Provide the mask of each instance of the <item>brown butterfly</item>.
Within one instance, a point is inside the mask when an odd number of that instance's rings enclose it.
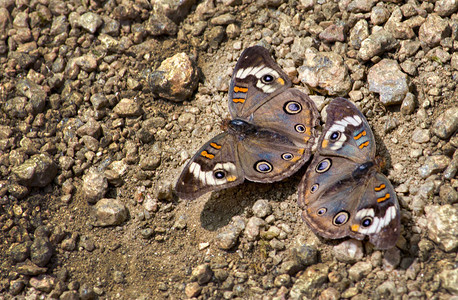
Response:
[[[319,114],[313,101],[305,94],[296,89],[291,88],[291,81],[281,69],[273,60],[265,48],[258,46],[254,46],[244,50],[234,69],[229,92],[229,109],[232,119],[229,123],[226,131],[213,138],[200,148],[184,168],[176,184],[176,191],[179,197],[189,199],[194,199],[208,192],[235,186],[242,183],[246,179],[256,182],[272,182],[281,180],[293,174],[310,158],[311,148],[315,141],[315,128],[318,124],[318,119]]]
[[[327,109],[327,121],[318,143],[317,151],[300,184],[298,202],[303,210],[302,217],[315,233],[327,238],[337,239],[349,236],[360,240],[368,236],[371,243],[380,249],[386,249],[394,246],[400,235],[400,210],[395,191],[389,180],[380,172],[378,164],[375,160],[376,148],[374,137],[369,125],[363,114],[349,101],[343,98],[337,98],[330,103]]]

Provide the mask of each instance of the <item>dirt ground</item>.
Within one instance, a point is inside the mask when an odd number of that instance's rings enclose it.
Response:
[[[190,5],[177,8],[173,1],[27,1],[0,1],[0,194],[0,299],[188,299],[347,299],[456,299],[458,295],[457,227],[447,227],[457,220],[457,179],[444,176],[446,168],[456,162],[457,127],[443,139],[435,134],[436,121],[454,109],[455,113],[446,120],[457,125],[458,31],[458,14],[451,1],[380,1],[358,6],[355,1],[218,1],[179,1]],[[188,159],[207,141],[222,131],[221,123],[229,117],[227,89],[237,59],[246,47],[259,44],[267,47],[278,64],[290,74],[295,85],[309,91],[318,104],[327,104],[336,94],[324,94],[323,89],[307,87],[298,77],[308,52],[293,52],[300,39],[316,52],[335,52],[342,57],[351,85],[345,96],[355,101],[367,118],[375,135],[378,155],[386,161],[384,171],[396,189],[401,207],[402,234],[396,248],[385,251],[375,250],[368,241],[355,245],[362,255],[348,253],[338,247],[342,240],[326,240],[313,234],[301,218],[297,200],[297,187],[308,165],[282,182],[268,184],[246,182],[234,188],[207,194],[193,201],[180,200],[173,191],[174,185]],[[165,59],[181,52],[194,59],[199,70],[198,87],[185,102],[175,102],[156,95],[148,83],[148,77]],[[106,175],[106,170],[116,170],[112,162],[124,162],[125,169],[117,178],[108,177],[104,198],[119,200],[129,213],[123,222],[113,226],[97,226],[96,205],[88,202],[83,192],[84,176],[95,169]],[[412,28],[412,36],[394,36],[397,43],[366,60],[360,58],[354,41],[365,34],[350,34],[360,20],[367,20],[370,34],[400,10],[402,23]],[[404,99],[393,105],[383,106],[379,93],[371,92],[367,78],[370,69],[384,58],[396,61],[407,78],[413,104]],[[45,186],[21,182],[17,177],[15,169],[33,156],[45,152],[55,163],[55,173]],[[254,240],[247,237],[245,229],[236,233],[235,246],[227,250],[220,249],[221,233],[233,232],[235,224],[246,224],[257,212],[259,199],[268,211],[262,218],[265,222]],[[437,14],[447,25],[440,42],[432,45],[422,36],[420,27],[429,17]],[[98,146],[91,151],[89,141],[76,131],[92,117],[101,125],[101,133],[94,136]],[[296,271],[285,272],[286,264],[303,245],[316,254]],[[141,106],[141,113],[122,117],[113,108],[125,97]],[[20,90],[20,82],[25,79],[33,81],[45,95],[42,106],[34,109],[39,93],[31,89],[33,96]],[[78,18],[88,12],[96,13],[104,22],[93,32]],[[344,40],[337,41],[319,35],[331,24],[342,25]],[[428,207],[450,209],[441,226],[432,229],[433,216]],[[450,230],[446,240],[457,244],[448,248],[430,233],[445,234],[442,230]],[[385,21],[375,24],[376,7],[385,9],[388,15]],[[96,66],[72,60],[88,54],[95,56]],[[97,108],[91,96],[102,93],[108,99],[103,106]],[[143,167],[142,161],[146,156],[159,160],[153,167]],[[103,34],[110,36],[119,43],[109,48],[102,39]],[[436,8],[443,2],[452,3],[449,15]],[[419,46],[405,55],[407,41]],[[424,177],[418,169],[425,166],[434,169]],[[110,19],[119,22],[119,29],[110,29]],[[159,33],[147,26],[152,23],[165,30]],[[441,161],[430,167],[430,157],[440,157]],[[38,237],[47,241],[45,246],[37,246]],[[68,167],[62,157],[69,158],[74,162]],[[150,19],[153,12],[159,16],[155,23]],[[274,238],[268,234],[278,230]]]

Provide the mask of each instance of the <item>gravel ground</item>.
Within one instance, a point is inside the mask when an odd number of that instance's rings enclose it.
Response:
[[[458,194],[457,190],[458,146],[458,1],[448,0],[427,1],[213,0],[104,0],[0,0],[0,299],[115,299],[191,299],[458,299]],[[351,240],[328,240],[315,236],[301,220],[297,200],[297,186],[307,166],[289,179],[273,184],[246,183],[235,188],[208,194],[191,203],[177,198],[172,189],[185,163],[204,142],[222,131],[221,122],[229,117],[226,92],[237,59],[244,48],[257,44],[266,47],[296,86],[312,96],[324,119],[324,108],[335,96],[344,96],[354,101],[368,119],[376,138],[378,154],[387,161],[384,172],[394,185],[401,207],[402,234],[395,248],[384,251],[375,250],[370,243]]]

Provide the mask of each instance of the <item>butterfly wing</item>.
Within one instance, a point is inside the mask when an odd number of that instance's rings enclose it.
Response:
[[[176,184],[175,190],[180,198],[189,199],[194,199],[208,192],[224,189],[238,185],[244,181],[244,176],[239,162],[237,156],[235,147],[236,143],[234,136],[226,132],[218,135],[209,141],[203,146],[196,153],[187,164],[183,170]]]
[[[374,137],[369,125],[363,114],[349,100],[342,98],[335,98],[328,106],[327,111],[327,119],[326,124],[318,142],[318,152],[322,155],[342,156],[354,161],[362,163],[375,158],[375,153],[376,149]]]
[[[358,176],[358,165],[344,158],[336,157],[316,156],[299,186],[299,205],[303,208],[302,217],[315,233],[325,237],[335,239],[349,236],[361,240],[368,236],[371,243],[380,249],[387,249],[394,246],[400,234],[400,212],[396,194],[389,180],[383,175],[379,173],[372,167],[364,176]],[[331,162],[321,169],[320,165],[324,162]]]
[[[283,91],[291,86],[291,82],[288,77],[275,62],[271,57],[267,49],[260,46],[254,46],[248,48],[243,51],[234,69],[229,90],[229,110],[233,119],[238,118],[247,119],[255,109],[265,102],[271,97]]]

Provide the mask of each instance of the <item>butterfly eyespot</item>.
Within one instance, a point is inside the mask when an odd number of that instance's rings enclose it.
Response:
[[[372,225],[372,221],[373,221],[372,217],[366,217],[362,220],[361,225],[364,227],[368,227]]]
[[[293,154],[289,153],[283,153],[281,157],[283,157],[281,158],[288,161],[290,160],[294,157]]]
[[[318,190],[319,184],[315,183],[317,184],[312,185],[312,187],[310,189],[310,193],[312,193],[312,194]]]
[[[273,169],[272,165],[269,162],[262,160],[255,163],[254,168],[255,170],[261,173],[268,173],[272,171]]]
[[[321,216],[325,214],[327,212],[327,208],[321,207],[323,208],[318,209],[316,213],[317,213],[317,215]]]
[[[299,113],[302,109],[302,108],[301,104],[295,101],[289,101],[285,103],[284,107],[284,111],[288,114],[295,114]]]
[[[341,132],[336,131],[334,132],[330,135],[330,140],[333,141],[339,140],[340,136],[341,136]]]
[[[213,174],[215,178],[220,179],[224,179],[222,178],[226,177],[226,172],[222,170],[215,170]]]
[[[335,215],[335,216],[333,219],[333,225],[338,226],[344,225],[349,219],[349,213],[345,211],[342,211]]]
[[[296,124],[298,125],[295,125],[295,130],[300,133],[306,132],[305,131],[306,129],[304,125],[300,124]]]
[[[264,75],[261,79],[261,81],[265,84],[270,84],[274,79],[274,77],[272,75],[268,74]]]
[[[318,163],[315,169],[317,173],[323,173],[327,171],[331,166],[332,165],[332,161],[329,159],[323,159],[322,161]]]

